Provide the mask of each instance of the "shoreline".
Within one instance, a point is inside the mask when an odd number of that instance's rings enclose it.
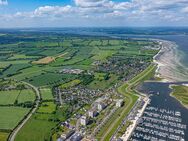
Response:
[[[180,57],[178,55],[178,45],[174,42],[165,40],[155,39],[153,40],[156,41],[160,44],[160,49],[158,53],[153,57],[153,64],[154,62],[157,66],[157,68],[155,72],[155,77],[162,79],[158,82],[165,82],[163,83],[174,82],[182,82],[188,80],[188,77],[185,70],[186,68],[182,65],[180,61]]]

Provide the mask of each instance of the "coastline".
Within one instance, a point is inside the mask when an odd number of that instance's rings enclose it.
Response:
[[[160,50],[153,58],[153,61],[156,65],[157,63],[157,68],[155,72],[155,77],[161,79],[160,82],[165,82],[163,83],[172,82],[180,82],[188,80],[188,76],[184,73],[186,73],[186,71],[184,71],[184,67],[180,62],[180,58],[178,52],[178,47],[176,43],[171,41],[162,40],[158,39],[156,39],[157,43],[158,41],[161,47]],[[182,68],[183,70],[183,71],[181,70]]]

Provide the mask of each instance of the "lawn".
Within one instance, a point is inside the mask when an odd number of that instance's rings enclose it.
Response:
[[[52,90],[49,88],[41,88],[40,91],[42,99],[43,100],[53,100],[54,99],[52,94]]]
[[[28,108],[12,107],[0,107],[0,115],[1,113],[0,120],[0,129],[13,129],[24,117],[29,111],[29,109]]]

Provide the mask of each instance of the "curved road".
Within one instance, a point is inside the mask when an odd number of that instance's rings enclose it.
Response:
[[[24,119],[21,123],[22,124],[20,124],[13,130],[8,139],[8,141],[14,141],[17,134],[20,130],[26,123],[30,118],[31,117],[34,112],[35,114],[35,112],[37,109],[39,105],[40,101],[41,98],[40,93],[37,87],[34,86],[29,83],[21,81],[23,82],[21,83],[23,83],[31,87],[35,92],[37,96],[35,103],[36,104],[34,108],[32,110],[27,116],[28,117]]]

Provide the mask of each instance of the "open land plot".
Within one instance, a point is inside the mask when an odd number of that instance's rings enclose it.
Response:
[[[54,98],[53,97],[51,88],[41,88],[40,91],[42,99],[43,100],[53,100]]]
[[[0,107],[0,114],[1,112],[0,121],[0,129],[13,129],[24,117],[29,111],[31,109],[26,108],[14,107]]]

